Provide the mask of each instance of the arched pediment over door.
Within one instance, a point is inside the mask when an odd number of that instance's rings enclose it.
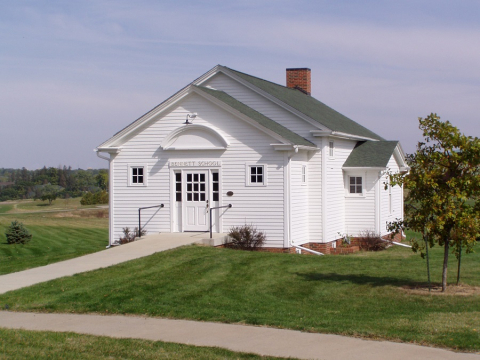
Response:
[[[217,131],[207,126],[191,124],[187,124],[171,132],[162,142],[161,147],[165,150],[225,150],[229,144],[227,140]]]

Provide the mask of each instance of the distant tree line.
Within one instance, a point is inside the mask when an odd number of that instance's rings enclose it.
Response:
[[[85,170],[79,169],[74,170],[70,166],[57,167],[45,167],[35,170],[28,170],[24,167],[20,169],[12,169],[0,168],[0,201],[23,199],[37,199],[50,200],[54,195],[62,197],[77,197],[82,196],[87,192],[95,193],[108,190],[108,172],[104,169],[89,169]]]

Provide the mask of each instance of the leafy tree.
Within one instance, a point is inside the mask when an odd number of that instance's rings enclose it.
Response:
[[[103,190],[107,190],[108,186],[108,172],[105,170],[103,169],[99,171],[99,172],[95,177],[95,184]]]
[[[48,184],[38,189],[35,198],[39,198],[43,201],[48,201],[50,206],[51,205],[53,201],[57,199],[57,198],[63,190],[63,188],[57,185],[54,185]]]
[[[25,244],[31,240],[32,236],[24,226],[22,223],[16,220],[11,223],[11,225],[7,228],[5,233],[8,245],[9,244]]]
[[[406,191],[405,219],[391,224],[391,230],[398,230],[403,227],[422,233],[424,238],[425,242],[415,242],[412,249],[416,252],[420,251],[423,258],[425,246],[426,241],[431,248],[436,244],[444,247],[444,259],[442,277],[442,291],[446,291],[447,283],[447,267],[450,248],[459,258],[462,248],[471,253],[480,231],[480,139],[464,135],[448,121],[444,122],[440,121],[440,117],[433,113],[423,119],[419,117],[419,127],[422,131],[425,141],[418,143],[416,153],[408,155],[410,170],[407,174],[390,174],[390,186],[403,185]]]

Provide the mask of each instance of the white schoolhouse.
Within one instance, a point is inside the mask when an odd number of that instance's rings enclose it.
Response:
[[[273,251],[288,251],[300,246],[327,252],[343,234],[355,236],[366,229],[386,235],[388,222],[403,217],[403,190],[398,186],[385,190],[386,171],[405,171],[407,167],[404,153],[398,141],[388,141],[310,96],[310,68],[287,69],[287,87],[222,66],[218,65],[110,138],[96,149],[100,156],[109,160],[110,182],[110,245],[118,240],[124,227],[138,227],[139,208],[144,208],[141,213],[141,227],[150,234],[195,231],[209,231],[209,216],[212,211],[214,233],[227,233],[232,226],[252,224],[267,235],[266,247]]]

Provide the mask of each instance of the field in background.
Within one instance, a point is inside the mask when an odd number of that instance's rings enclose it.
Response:
[[[72,258],[105,249],[108,244],[108,209],[80,205],[80,198],[66,200],[58,199],[50,207],[47,202],[27,200],[0,203],[0,275],[23,270]],[[5,230],[16,219],[24,224],[33,236],[31,241],[24,245],[10,245],[6,243]]]

